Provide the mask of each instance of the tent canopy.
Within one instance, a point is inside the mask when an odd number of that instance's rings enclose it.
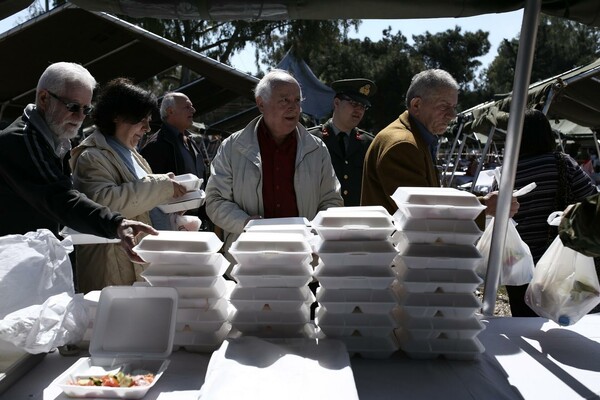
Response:
[[[302,112],[311,116],[317,119],[323,118],[329,114],[333,107],[333,101],[335,94],[334,90],[319,80],[314,74],[308,65],[302,60],[295,57],[290,50],[286,54],[277,67],[288,71],[298,80],[302,89],[302,94],[305,99],[302,104]]]
[[[600,131],[600,67],[600,58],[587,65],[582,66],[533,84],[528,87],[527,100],[528,107],[543,110],[555,129],[568,136],[579,137],[592,134],[592,130]],[[484,144],[492,126],[499,129],[494,133],[494,141],[504,141],[508,120],[508,114],[512,97],[512,92],[504,95],[497,101],[483,103],[461,113],[458,119],[464,118],[468,120],[462,131],[475,133]]]
[[[416,7],[414,1],[378,0],[302,0],[241,1],[237,0],[199,0],[192,2],[185,0],[154,0],[150,2],[143,0],[70,0],[85,9],[138,17],[220,20],[249,19],[404,19],[446,17],[466,17],[483,14],[514,11],[524,7],[525,0],[421,0]],[[592,26],[600,26],[600,2],[596,0],[542,0],[542,13],[571,19]]]
[[[2,68],[3,78],[0,99],[3,122],[11,121],[21,114],[24,107],[35,100],[35,91],[40,74],[50,63],[58,61],[72,61],[84,65],[101,84],[119,76],[129,77],[138,84],[179,65],[186,66],[199,75],[199,79],[181,90],[189,94],[199,115],[213,111],[241,97],[253,102],[252,90],[258,79],[119,19],[111,15],[84,10],[70,4],[66,4],[16,27],[0,35],[0,54],[12,55],[14,59],[24,58],[27,62],[5,62]],[[50,35],[53,40],[40,40]]]

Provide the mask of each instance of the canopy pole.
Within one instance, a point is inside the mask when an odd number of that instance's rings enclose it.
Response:
[[[481,157],[474,174],[470,192],[474,193],[476,186],[477,181],[485,163],[485,161],[488,156],[493,139],[496,127],[492,126],[489,131],[486,143],[484,147],[483,151],[481,151]]]
[[[521,138],[525,107],[527,102],[528,87],[531,75],[541,3],[541,0],[527,0],[525,3],[517,56],[512,99],[510,106],[507,134],[501,180],[499,184],[499,194],[486,278],[484,287],[483,306],[482,310],[484,315],[492,316],[494,312],[502,261],[502,252],[504,248],[513,192]]]

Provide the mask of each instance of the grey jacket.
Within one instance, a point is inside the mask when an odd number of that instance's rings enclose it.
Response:
[[[224,230],[225,251],[231,244],[243,231],[247,219],[251,216],[264,215],[262,191],[263,180],[260,150],[257,135],[257,127],[262,117],[257,117],[242,130],[235,133],[223,141],[211,165],[211,175],[206,186],[206,210],[209,217],[215,224]],[[312,220],[319,211],[335,206],[344,206],[340,191],[340,184],[335,174],[327,148],[322,140],[308,133],[302,125],[298,123],[296,131],[298,145],[295,168],[294,185],[299,216]]]

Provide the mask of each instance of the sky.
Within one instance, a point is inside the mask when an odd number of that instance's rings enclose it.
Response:
[[[433,34],[460,26],[463,32],[481,30],[488,31],[491,48],[488,54],[479,59],[485,68],[493,60],[497,53],[498,44],[504,39],[511,39],[517,36],[520,30],[523,11],[519,10],[510,13],[490,14],[464,18],[449,18],[377,20],[363,20],[358,32],[350,31],[349,36],[353,38],[361,38],[368,37],[373,41],[379,40],[382,36],[382,31],[390,25],[393,35],[399,31],[408,38],[409,43],[413,43],[412,36],[423,34],[427,31]],[[246,49],[232,58],[232,66],[244,72],[257,72],[254,63],[254,48],[249,45]],[[0,21],[0,34],[14,27],[16,23],[26,21],[28,17],[27,9],[19,13]]]

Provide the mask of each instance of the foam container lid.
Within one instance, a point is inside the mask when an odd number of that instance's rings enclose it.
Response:
[[[482,233],[474,220],[446,219],[423,219],[409,218],[399,209],[394,215],[398,231],[394,233],[392,241],[398,243],[402,238],[411,243],[436,243],[461,244],[471,244],[475,243]]]
[[[209,273],[192,275],[163,275],[147,270],[143,271],[140,275],[153,286],[193,287],[205,287],[213,285],[216,280],[224,274],[229,266],[229,262],[225,259],[221,264],[220,269],[215,273],[209,271]]]
[[[480,203],[476,196],[468,192],[458,190],[453,188],[421,187],[398,187],[391,197],[395,201],[402,213],[411,218],[437,218],[446,219],[450,218],[465,219],[475,219],[486,207]]]
[[[165,359],[171,354],[175,329],[178,295],[174,288],[157,287],[110,286],[102,290],[94,323],[94,328],[89,350],[93,360],[111,360],[117,358],[132,358]]]
[[[192,264],[213,263],[219,258],[217,253],[224,243],[212,232],[167,231],[159,231],[159,235],[147,235],[134,247],[134,251],[145,261],[151,263]]]
[[[303,235],[307,239],[314,236],[309,225],[309,221],[303,217],[290,217],[286,218],[251,219],[244,228],[244,232],[257,232],[280,233],[295,233]]]
[[[188,192],[197,191],[201,186],[203,182],[203,179],[199,178],[195,175],[190,173],[185,173],[187,174],[175,175],[174,180],[184,186]]]
[[[418,244],[402,241],[396,246],[399,252],[398,256],[394,261],[395,265],[399,266],[403,264],[409,268],[448,268],[475,269],[482,256],[474,245],[458,245],[442,244],[438,243],[434,244]]]
[[[232,255],[238,254],[244,252],[254,252],[293,253],[311,253],[311,248],[305,237],[301,234],[295,233],[265,232],[244,232],[238,237],[229,250]]]
[[[81,233],[69,227],[65,227],[58,233],[64,238],[71,237],[72,242],[74,245],[85,244],[101,244],[116,243],[120,243],[121,240],[118,238],[111,239],[90,234]]]
[[[453,188],[427,187],[398,187],[391,197],[395,201],[398,206],[405,204],[422,205],[429,205],[433,206],[441,204],[462,207],[482,206],[476,196],[469,192],[463,191]]]
[[[323,263],[330,265],[343,265],[347,266],[370,265],[391,265],[398,252],[392,243],[386,240],[370,241],[336,241],[324,240],[317,243],[315,247],[317,252]]]
[[[341,209],[334,211],[327,210],[320,211],[311,222],[312,226],[318,230],[323,227],[336,228],[340,228],[344,227],[357,229],[380,228],[394,228],[393,221],[389,213],[385,214],[375,211],[360,211],[356,209],[351,210],[345,209]]]
[[[197,209],[203,205],[206,197],[206,193],[202,190],[196,190],[185,193],[182,197],[174,198],[166,204],[156,206],[165,213],[173,213],[193,209]]]
[[[220,253],[209,259],[210,264],[184,264],[170,263],[168,264],[152,263],[145,268],[142,274],[157,276],[161,275],[166,276],[178,276],[183,277],[204,276],[219,275],[224,266],[226,267],[231,263]]]

